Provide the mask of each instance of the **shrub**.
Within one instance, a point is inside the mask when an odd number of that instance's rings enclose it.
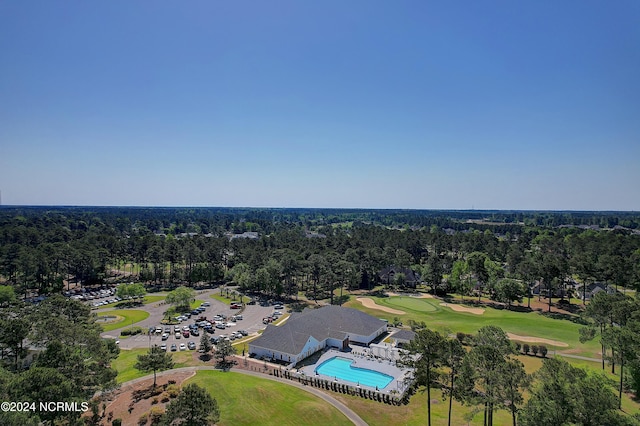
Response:
[[[539,347],[536,345],[532,345],[531,348],[531,350],[534,356],[538,356],[537,355],[539,351]]]
[[[112,421],[112,426],[122,426],[122,420],[121,418],[117,418]]]
[[[139,426],[143,426],[147,424],[149,418],[149,414],[148,413],[144,413],[139,417],[137,425],[138,424]]]
[[[520,352],[521,348],[521,344],[519,342],[515,342],[515,347],[517,352]]]
[[[174,380],[169,380],[168,383],[170,385],[178,383]]]
[[[152,407],[149,413],[149,418],[151,426],[152,425],[159,425],[164,415],[164,410],[160,407]]]
[[[157,398],[153,398],[153,400],[151,402],[152,405],[158,404],[159,403],[159,399],[156,397]]]
[[[173,384],[167,387],[167,393],[170,398],[175,398],[179,395],[180,391],[179,387],[177,385]]]
[[[161,402],[164,403],[169,402],[170,400],[170,398],[166,393],[162,395]]]
[[[546,357],[548,350],[546,346],[542,345],[540,345],[539,348],[540,354],[543,356],[541,357]]]
[[[457,332],[456,335],[456,339],[462,344],[464,344],[466,335],[462,332]]]
[[[120,332],[121,336],[134,335],[135,335],[139,334],[143,332],[143,329],[140,327],[130,327],[126,329],[124,329]]]
[[[530,348],[529,344],[525,343],[524,343],[522,348],[524,353],[527,354],[529,354],[530,350]]]

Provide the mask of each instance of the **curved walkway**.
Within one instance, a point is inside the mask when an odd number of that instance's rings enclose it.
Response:
[[[244,374],[275,381],[288,385],[293,386],[310,393],[322,399],[340,411],[344,415],[354,424],[360,426],[367,426],[367,423],[352,410],[341,402],[329,395],[315,388],[308,386],[286,379],[267,375],[257,372],[238,369],[240,370],[232,370],[232,372]],[[222,371],[212,366],[196,366],[194,367],[184,367],[165,371],[157,373],[157,377],[161,377],[179,372],[189,371],[194,373],[198,370],[213,370]],[[132,385],[145,380],[152,378],[153,374],[149,375],[121,383],[120,386]]]

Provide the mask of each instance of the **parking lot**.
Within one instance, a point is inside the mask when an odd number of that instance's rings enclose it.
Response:
[[[122,328],[102,333],[102,337],[118,339],[120,347],[124,349],[141,348],[146,348],[152,345],[159,345],[166,344],[167,350],[171,352],[171,345],[176,344],[176,351],[180,351],[180,344],[184,344],[187,351],[188,342],[194,342],[197,351],[203,331],[200,326],[198,336],[194,336],[189,333],[189,338],[182,335],[183,328],[195,323],[200,316],[205,317],[213,326],[215,315],[224,316],[227,320],[218,319],[228,325],[230,317],[240,313],[241,309],[232,309],[226,304],[210,297],[214,293],[220,291],[217,289],[201,291],[196,295],[197,299],[209,304],[202,313],[185,320],[176,325],[165,325],[161,324],[165,312],[170,306],[160,302],[156,302],[133,308],[137,310],[144,310],[150,314],[147,319],[134,324],[146,330],[153,328],[154,332],[149,334],[143,334],[131,336],[124,339],[120,338],[121,329],[130,327],[130,324],[123,324]],[[242,313],[243,318],[232,323],[233,325],[223,328],[213,328],[212,336],[227,335],[244,329],[249,336],[255,334],[266,327],[262,319],[271,315],[277,310],[272,306],[263,306],[256,304],[254,305],[246,305]],[[95,311],[101,314],[117,313],[118,309],[108,307]],[[167,339],[163,340],[162,336],[165,332],[165,326],[170,328]],[[174,327],[180,327],[181,332],[177,338]],[[155,332],[155,328],[160,328],[160,333]]]

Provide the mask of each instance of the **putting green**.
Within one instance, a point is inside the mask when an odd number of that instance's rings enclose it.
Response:
[[[403,297],[393,297],[386,299],[381,299],[375,300],[378,304],[406,311],[425,312],[434,312],[440,310],[440,309],[434,301],[434,299]]]

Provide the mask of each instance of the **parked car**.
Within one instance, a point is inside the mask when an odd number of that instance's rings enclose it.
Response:
[[[162,338],[161,336],[162,341],[166,341],[168,339],[169,335],[168,333],[166,333],[162,334]]]
[[[172,344],[171,347],[171,351],[177,351],[177,346],[176,344]]]
[[[186,345],[183,343],[181,343],[180,346],[180,351],[182,351],[186,350]]]
[[[167,345],[163,343],[160,347],[162,350],[166,351],[167,349]]]
[[[180,339],[181,337],[181,335],[178,331],[176,334],[175,332],[175,337],[176,339]]]
[[[189,341],[191,342],[188,342],[188,349],[190,350],[194,350],[196,349],[196,345],[193,341]]]
[[[248,336],[248,332],[247,331],[243,329],[244,330],[239,330],[238,333],[242,334],[244,336]]]

